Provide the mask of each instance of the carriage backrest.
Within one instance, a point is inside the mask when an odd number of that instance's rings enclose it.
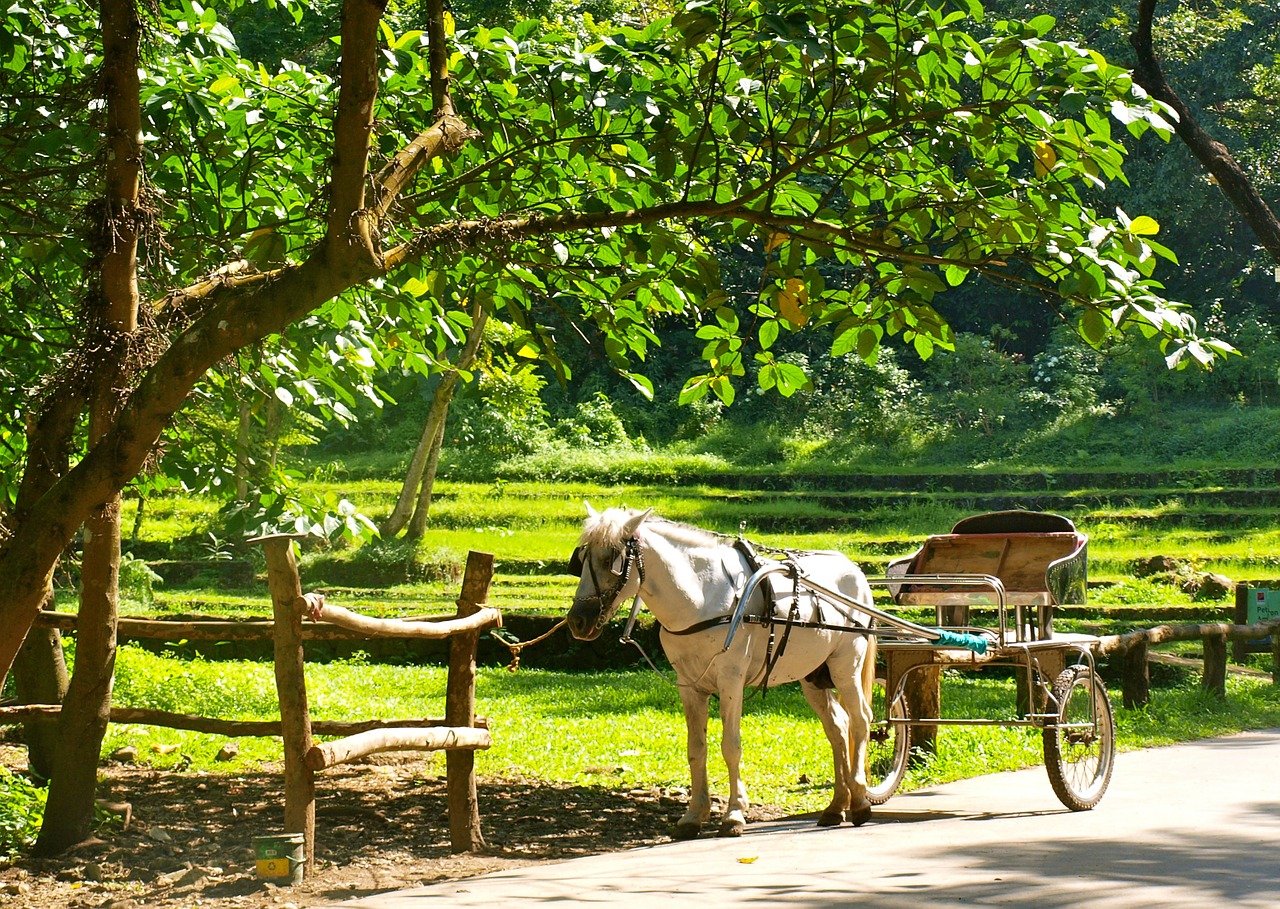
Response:
[[[1071,584],[1055,589],[1050,570],[1059,562],[1083,555],[1086,538],[1079,533],[987,533],[983,534],[949,534],[930,537],[908,563],[905,575],[934,574],[980,574],[993,576],[1001,580],[1011,602],[1045,602],[1050,603],[1083,602],[1083,585]],[[934,598],[922,598],[918,595],[925,592],[921,585],[911,585],[903,591],[912,597],[912,602],[935,602]]]
[[[1063,516],[1040,512],[1008,511],[973,516],[957,523],[949,534],[930,536],[914,555],[891,563],[888,574],[892,577],[933,574],[981,574],[999,578],[1006,590],[1008,604],[1048,606],[1085,603],[1087,582],[1087,536],[1078,532],[1071,521]],[[989,601],[991,595],[968,588],[949,588],[940,584],[906,583],[890,587],[896,600],[902,604],[943,605]]]

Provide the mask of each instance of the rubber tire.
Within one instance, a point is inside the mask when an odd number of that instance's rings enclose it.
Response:
[[[894,795],[905,776],[909,754],[910,727],[890,722],[882,731],[887,737],[878,743],[874,738],[867,744],[867,799],[874,805],[881,805]],[[900,700],[892,706],[892,717],[907,719],[906,706]],[[875,683],[879,693],[878,704],[886,704],[885,682],[884,678],[876,678]],[[890,711],[886,708],[885,716],[890,718]]]
[[[1115,749],[1115,723],[1111,704],[1104,685],[1090,667],[1080,664],[1064,669],[1055,680],[1052,697],[1058,708],[1057,721],[1043,729],[1045,765],[1053,790],[1064,806],[1075,811],[1088,810],[1096,806],[1107,790],[1113,769]],[[1059,727],[1073,723],[1087,723],[1091,715],[1090,699],[1096,706],[1096,723],[1093,729],[1064,729]]]

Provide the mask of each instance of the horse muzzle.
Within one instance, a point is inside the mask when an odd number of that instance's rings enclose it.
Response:
[[[616,605],[609,606],[619,600],[615,592],[614,596],[609,597],[597,595],[576,598],[566,618],[567,625],[574,638],[585,641],[591,641],[598,638],[617,610]]]
[[[608,613],[604,611],[604,602],[585,603],[575,601],[566,618],[570,632],[577,640],[594,640],[599,637],[609,619]]]

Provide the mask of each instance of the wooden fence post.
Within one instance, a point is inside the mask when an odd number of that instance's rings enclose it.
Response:
[[[451,845],[453,853],[476,851],[486,846],[480,825],[477,789],[474,767],[474,753],[469,750],[450,750],[446,752],[447,790]],[[455,727],[470,727],[475,722],[475,690],[476,656],[480,632],[454,634],[450,640],[450,660],[447,683],[445,718],[447,725]],[[486,603],[493,574],[493,554],[471,551],[468,555],[457,612],[459,618],[473,614]]]
[[[1127,709],[1136,709],[1146,706],[1150,700],[1150,681],[1148,661],[1148,642],[1144,637],[1133,642],[1123,655],[1122,704]]]
[[[293,537],[286,535],[261,538],[266,559],[268,584],[273,602],[275,675],[280,706],[284,751],[285,775],[285,810],[284,829],[286,833],[302,833],[304,837],[305,858],[304,877],[314,874],[315,818],[315,773],[305,764],[305,757],[312,745],[311,722],[305,682],[301,614],[296,604],[303,594],[292,548]]]
[[[1227,634],[1224,632],[1203,637],[1204,655],[1204,671],[1202,685],[1205,690],[1222,698],[1226,697],[1227,651]]]
[[[1234,623],[1238,625],[1248,625],[1248,582],[1237,582],[1234,589]],[[1233,640],[1232,648],[1234,660],[1238,663],[1243,663],[1247,660],[1249,643],[1241,637]]]

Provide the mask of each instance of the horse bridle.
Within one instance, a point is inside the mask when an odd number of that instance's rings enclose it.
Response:
[[[618,575],[618,582],[605,592],[599,581],[594,565],[589,558],[584,558],[583,553],[587,547],[583,546],[576,550],[570,561],[570,571],[580,575],[584,565],[590,576],[596,592],[585,596],[575,596],[573,601],[575,609],[580,606],[592,606],[600,611],[593,630],[597,632],[613,617],[618,608],[617,599],[630,580],[633,564],[636,568],[641,585],[645,580],[645,569],[640,537],[636,534],[624,541],[622,553],[623,563]]]

